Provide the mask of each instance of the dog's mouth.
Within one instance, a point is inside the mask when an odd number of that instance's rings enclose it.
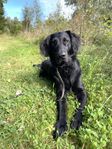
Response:
[[[66,58],[58,58],[57,57],[56,62],[58,66],[66,65],[68,63],[68,59]]]

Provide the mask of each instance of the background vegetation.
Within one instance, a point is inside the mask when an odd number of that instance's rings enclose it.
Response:
[[[42,11],[37,0],[30,6],[25,6],[22,11],[23,13],[23,18],[21,22],[18,18],[11,19],[4,16],[4,3],[7,1],[0,0],[0,73],[0,118],[0,148],[3,149],[42,149],[90,149],[112,149],[112,91],[112,19],[112,13],[111,15],[112,4],[111,0],[69,0],[65,0],[66,4],[75,6],[75,11],[71,19],[65,19],[61,13],[61,9],[57,3],[57,10],[44,21],[41,20]],[[32,64],[36,63],[40,63],[45,59],[40,55],[39,48],[39,43],[43,38],[49,34],[61,30],[70,30],[80,35],[82,40],[82,45],[78,57],[80,61],[83,72],[83,79],[88,95],[88,101],[84,113],[85,116],[83,126],[77,131],[69,129],[69,131],[61,138],[56,141],[54,141],[51,135],[55,121],[56,108],[55,105],[55,95],[52,83],[44,79],[38,77],[39,69],[32,68]],[[70,94],[68,100],[68,126],[74,110],[78,105],[77,101],[74,98],[73,94]]]

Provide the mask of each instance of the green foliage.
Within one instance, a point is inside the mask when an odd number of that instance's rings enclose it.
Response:
[[[63,18],[65,17],[59,16],[56,17],[54,14],[53,16],[51,16],[46,20],[45,25],[46,29],[48,29],[48,32],[51,33],[63,30],[67,30],[66,29],[68,26],[68,21],[65,19]]]
[[[22,23],[17,19],[19,18],[14,17],[16,18],[12,19],[8,17],[8,19],[7,17],[5,23],[4,32],[5,32],[9,34],[16,35],[21,32],[23,27],[22,28]]]
[[[65,0],[67,5],[74,5],[72,6],[76,7],[75,11],[73,15],[72,21],[72,25],[71,25],[74,31],[76,30],[80,35],[86,43],[89,42],[91,42],[91,39],[94,40],[97,40],[97,35],[98,37],[100,33],[101,36],[105,36],[105,31],[109,32],[111,31],[112,21],[112,17],[111,13],[112,5],[111,0],[101,0],[103,1],[95,0],[77,0],[79,1],[73,0]],[[108,31],[107,30],[108,28]],[[96,39],[95,38],[96,36]]]
[[[5,23],[4,10],[4,3],[7,1],[5,0],[0,0],[0,32],[1,34],[4,30]]]

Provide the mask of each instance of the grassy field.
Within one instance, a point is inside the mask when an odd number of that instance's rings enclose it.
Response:
[[[84,46],[80,52],[78,56],[80,60],[83,73],[83,80],[85,84],[85,87],[88,93],[88,101],[84,113],[85,116],[83,125],[79,131],[72,130],[69,128],[68,132],[61,138],[56,141],[53,140],[52,136],[52,132],[55,121],[56,110],[55,101],[55,95],[52,83],[42,79],[38,77],[39,71],[32,67],[32,64],[37,63],[41,63],[44,58],[39,54],[39,47],[33,43],[28,42],[19,37],[13,37],[4,35],[0,35],[0,149],[104,149],[111,149],[112,145],[112,103],[112,46],[103,44],[100,46],[93,45],[89,46]],[[68,100],[68,127],[72,116],[73,111],[78,105],[73,95],[74,94],[70,94]],[[21,91],[22,95],[17,97],[16,98],[16,92]]]

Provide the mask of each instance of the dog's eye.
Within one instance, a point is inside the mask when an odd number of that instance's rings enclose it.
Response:
[[[58,42],[55,38],[52,42],[52,44],[56,46],[58,43]]]
[[[63,38],[63,42],[64,44],[68,43],[68,40],[65,38]]]

